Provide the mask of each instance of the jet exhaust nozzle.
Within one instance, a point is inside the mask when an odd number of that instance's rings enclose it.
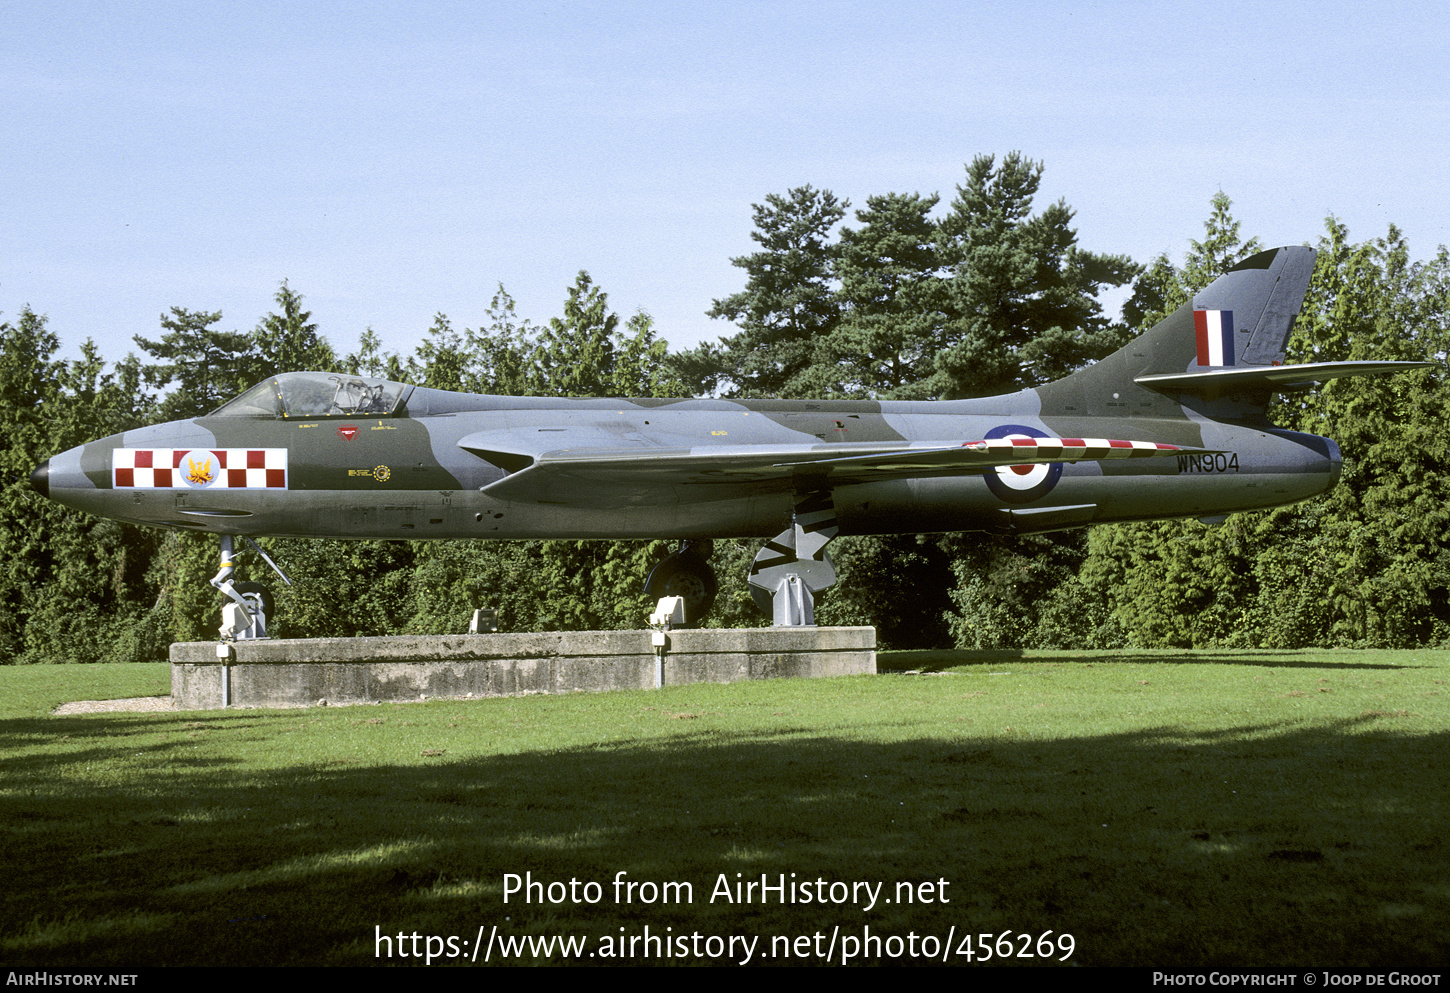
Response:
[[[30,473],[29,481],[31,489],[45,497],[49,498],[49,481],[50,463],[48,459]]]

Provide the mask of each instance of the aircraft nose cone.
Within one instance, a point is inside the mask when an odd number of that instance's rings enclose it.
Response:
[[[49,498],[49,482],[50,462],[47,460],[30,473],[30,485],[33,490],[45,497]]]

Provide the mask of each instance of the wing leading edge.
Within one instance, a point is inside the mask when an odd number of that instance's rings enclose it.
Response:
[[[1003,466],[1170,456],[1207,451],[1158,443],[1107,439],[1017,438],[988,439],[964,443],[919,444],[907,447],[878,445],[712,446],[675,451],[641,447],[612,449],[568,448],[530,453],[489,443],[500,439],[468,437],[458,446],[510,473],[483,489],[489,496],[515,502],[539,502],[584,508],[685,500],[708,500],[794,490],[806,486],[838,486],[893,479],[984,474]]]

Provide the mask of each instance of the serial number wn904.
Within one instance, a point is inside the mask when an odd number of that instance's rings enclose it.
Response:
[[[1180,473],[1219,473],[1239,471],[1239,462],[1237,453],[1209,453],[1207,454],[1186,454],[1177,456],[1178,469]]]

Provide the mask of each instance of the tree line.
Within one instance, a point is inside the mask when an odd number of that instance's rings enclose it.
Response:
[[[709,313],[737,330],[693,349],[671,351],[644,310],[622,321],[586,271],[567,290],[560,315],[533,325],[500,285],[476,328],[459,328],[441,312],[411,355],[398,355],[369,327],[355,353],[339,354],[312,321],[301,294],[283,281],[271,312],[251,331],[221,331],[221,312],[171,307],[156,338],[135,337],[139,351],[109,365],[88,341],[77,360],[58,358],[58,337],[30,307],[0,324],[0,414],[4,515],[0,522],[0,662],[163,660],[171,641],[214,638],[221,598],[207,583],[217,566],[215,537],[138,528],[65,510],[28,491],[28,473],[46,458],[86,441],[155,421],[198,416],[266,376],[302,368],[370,375],[444,389],[512,395],[932,399],[994,395],[1053,380],[1114,351],[1262,245],[1241,235],[1226,195],[1215,196],[1204,233],[1178,265],[1163,255],[1145,262],[1080,249],[1068,204],[1035,205],[1044,165],[1016,154],[976,157],[944,210],[938,195],[874,194],[849,222],[850,202],[806,185],[754,205],[754,252],[735,259],[745,287],[714,301]],[[1215,527],[1195,521],[1151,522],[1014,538],[971,533],[840,538],[831,546],[841,580],[816,606],[820,624],[875,624],[882,644],[895,647],[1196,647],[1419,646],[1450,641],[1450,512],[1447,508],[1447,394],[1441,368],[1394,377],[1340,380],[1276,403],[1275,424],[1335,438],[1345,458],[1339,487],[1295,507],[1233,515]],[[273,540],[262,542],[296,585],[275,588],[283,637],[462,631],[473,606],[498,606],[504,630],[635,628],[649,612],[642,577],[674,547],[669,542]],[[1399,230],[1359,244],[1330,216],[1307,299],[1290,338],[1288,361],[1445,358],[1450,349],[1450,255],[1414,261]],[[711,625],[761,625],[743,579],[759,540],[715,542],[721,591]],[[1118,315],[1106,314],[1100,298],[1109,290],[1127,297]]]

